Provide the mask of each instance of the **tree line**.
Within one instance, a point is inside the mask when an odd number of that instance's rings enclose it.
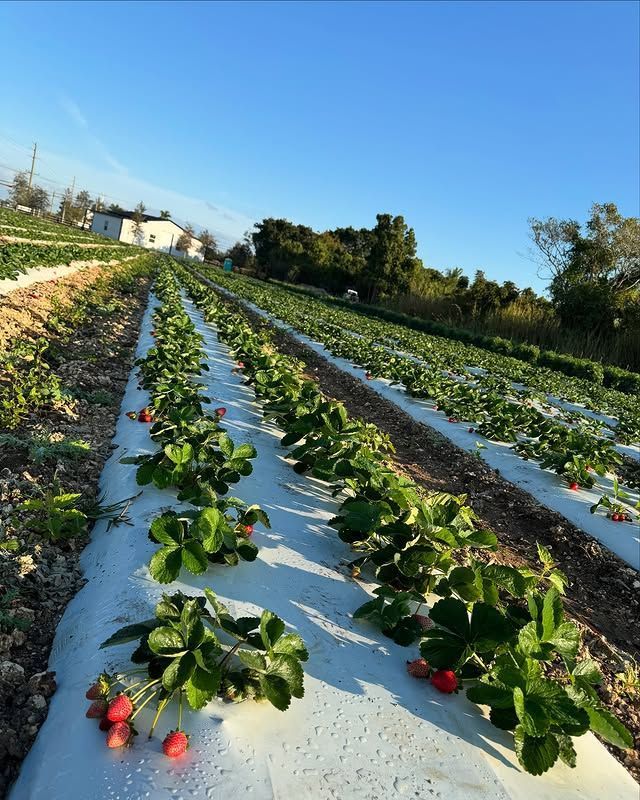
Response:
[[[416,253],[417,244],[414,230],[408,226],[402,216],[378,214],[374,228],[341,228],[320,232],[284,219],[267,218],[260,222],[226,253],[238,266],[253,268],[259,276],[315,286],[339,295],[349,288],[356,289],[364,301],[375,303],[411,296],[437,301],[456,311],[461,321],[485,318],[507,308],[533,314],[539,319],[552,315],[565,327],[601,334],[623,330],[640,330],[640,220],[635,217],[624,217],[613,203],[593,204],[587,223],[553,218],[529,220],[532,253],[549,285],[549,299],[539,296],[529,287],[521,289],[512,281],[499,282],[488,279],[483,270],[477,270],[471,280],[459,268],[443,271],[424,265]]]

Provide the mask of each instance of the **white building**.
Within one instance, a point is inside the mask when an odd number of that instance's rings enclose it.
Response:
[[[185,229],[173,220],[145,214],[143,216],[140,238],[135,238],[134,229],[133,212],[129,211],[115,212],[117,211],[95,211],[90,229],[94,232],[110,238],[165,252],[180,258],[185,256],[202,261],[204,260],[202,244],[196,237],[192,238],[191,245],[187,253],[181,251],[175,246]]]

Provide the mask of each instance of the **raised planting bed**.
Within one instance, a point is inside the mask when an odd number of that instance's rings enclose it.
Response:
[[[505,424],[507,411],[503,408],[492,417],[467,420],[463,410],[452,405],[450,400],[439,398],[440,405],[429,399],[429,392],[405,387],[399,374],[393,368],[393,360],[384,347],[371,345],[360,339],[347,336],[355,347],[344,347],[345,335],[322,334],[322,328],[310,323],[317,336],[308,336],[281,320],[288,314],[282,312],[270,313],[251,303],[253,310],[270,321],[284,326],[290,334],[335,365],[370,385],[379,394],[395,403],[413,418],[430,426],[467,451],[475,453],[509,480],[522,487],[540,502],[563,515],[566,519],[598,540],[635,569],[640,569],[640,527],[638,491],[617,481],[615,470],[620,460],[610,444],[590,434],[580,434],[576,441],[554,444],[557,431],[536,431],[531,453],[523,445],[527,440],[519,436],[516,449],[510,441],[501,441],[499,434],[488,431]],[[225,286],[238,287],[237,279],[224,281]],[[637,458],[636,449],[626,448],[632,457]],[[375,365],[370,361],[372,350],[375,354]]]
[[[49,698],[56,688],[55,677],[46,670],[55,628],[67,602],[83,583],[77,561],[96,510],[97,484],[103,463],[108,457],[122,393],[130,370],[139,327],[146,301],[153,258],[146,256],[139,261],[111,269],[107,277],[95,268],[60,280],[56,289],[47,283],[31,298],[24,289],[0,301],[0,663],[0,796],[4,796],[47,713]],[[47,528],[42,503],[52,503],[50,521],[66,520],[62,531]],[[28,347],[39,338],[39,358],[28,358]],[[24,502],[37,503],[38,509],[21,507]],[[17,357],[16,346],[26,358]]]
[[[282,414],[273,407],[277,383],[257,378],[273,368],[287,385],[294,386],[298,369],[280,364],[267,342],[256,341],[233,314],[228,317],[192,286],[208,317],[217,321],[234,350],[221,343],[214,330],[190,304],[186,305],[202,344],[179,313],[166,275],[161,286],[163,311],[144,324],[138,352],[146,392],[139,389],[137,373],[130,376],[115,437],[117,448],[101,476],[109,501],[122,500],[138,483],[144,488],[128,509],[132,526],[108,529],[99,522],[82,559],[87,583],[68,608],[58,629],[51,666],[58,670],[60,684],[48,718],[14,788],[12,797],[82,798],[208,796],[265,798],[307,795],[320,798],[444,794],[457,798],[558,798],[635,797],[637,785],[590,733],[574,739],[580,767],[573,771],[559,762],[539,778],[522,770],[522,762],[540,772],[526,751],[517,761],[511,733],[497,729],[464,695],[450,695],[436,674],[431,682],[406,674],[406,660],[416,654],[352,616],[355,609],[371,600],[372,581],[358,580],[344,563],[350,551],[328,524],[344,513],[344,500],[310,470],[291,469],[290,442],[282,442]],[[170,674],[162,672],[162,687],[170,696],[182,685],[191,706],[196,688],[211,698],[197,714],[185,709],[177,723],[191,733],[191,747],[172,763],[162,753],[161,739],[180,713],[176,703],[166,710],[151,741],[144,735],[153,725],[153,711],[136,697],[136,726],[140,733],[130,748],[107,748],[96,719],[85,720],[85,692],[104,668],[112,675],[126,668],[135,645],[131,640],[100,650],[100,645],[124,626],[150,618],[164,591],[157,578],[171,584],[165,592],[207,598],[213,610],[221,600],[234,616],[261,615],[259,639],[247,638],[235,657],[250,643],[258,653],[244,658],[247,675],[223,672],[214,687],[191,669],[192,623],[182,614],[168,634],[155,627],[135,659],[144,666],[149,655],[178,662]],[[199,548],[178,560],[176,578],[172,557],[164,556],[167,573],[156,570],[158,547],[185,550],[183,536],[157,523],[169,513],[208,508],[228,497],[229,482],[238,495],[267,512],[249,532],[245,518],[237,524],[259,549],[257,560],[217,563],[217,537],[201,528],[197,537],[210,563],[201,564]],[[266,668],[260,658],[273,659],[283,630],[289,631],[289,656],[304,654],[304,695],[300,675]],[[208,437],[206,460],[185,448],[195,426]],[[270,703],[225,702],[252,687]],[[213,400],[209,414],[194,388],[192,375]],[[237,362],[246,345],[247,359],[266,359],[259,370]],[[256,402],[252,385],[273,414],[278,427],[262,417],[267,407]],[[583,715],[565,700],[560,704],[577,725]],[[455,524],[471,533],[472,519],[465,511]],[[157,610],[170,624],[175,600]],[[555,615],[553,625],[561,624],[555,595],[546,593]],[[212,676],[216,670],[203,655],[197,667]],[[223,650],[233,642],[233,627],[226,623]],[[178,389],[188,403],[168,401]],[[239,452],[254,465],[252,471],[241,465]],[[173,649],[178,632],[187,650]],[[283,623],[261,611],[268,607]],[[161,441],[170,466],[157,448]],[[203,353],[209,372],[199,365]],[[112,727],[105,736],[113,744]]]

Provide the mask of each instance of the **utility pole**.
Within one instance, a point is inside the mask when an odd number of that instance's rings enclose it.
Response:
[[[37,156],[37,143],[34,142],[33,147],[31,166],[28,185],[31,190],[34,173],[35,163]]]
[[[50,209],[50,214],[53,215],[54,201],[56,194],[55,189],[53,192],[52,190]]]
[[[61,223],[64,224],[67,204],[64,195],[63,197]],[[70,192],[70,202],[73,203],[73,199],[76,179],[74,175]]]

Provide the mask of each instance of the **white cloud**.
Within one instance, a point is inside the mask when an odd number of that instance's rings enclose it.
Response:
[[[87,139],[103,160],[116,172],[122,174],[127,174],[128,170],[109,150],[102,140],[90,131],[90,127],[87,118],[74,100],[64,93],[59,94],[59,103],[61,107],[67,114],[77,127],[86,132]]]
[[[77,125],[82,128],[88,129],[88,122],[78,106],[72,99],[65,94],[60,94],[59,99],[60,106]]]

